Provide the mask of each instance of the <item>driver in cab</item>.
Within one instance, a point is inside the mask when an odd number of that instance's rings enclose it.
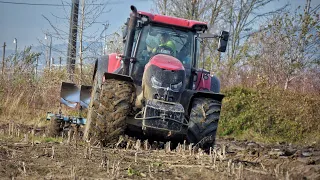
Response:
[[[160,37],[160,45],[156,48],[153,49],[152,53],[154,53],[154,54],[158,52],[160,53],[171,54],[172,56],[176,56],[176,47],[172,40],[170,40],[170,35],[167,33],[162,33]]]
[[[170,35],[167,33],[162,33],[160,36],[160,41],[159,46],[155,41],[155,40],[151,38],[147,38],[146,41],[147,49],[148,50],[143,52],[143,56],[149,56],[149,57],[158,53],[164,54],[168,54],[174,56],[176,56],[176,48],[174,43],[171,39],[170,41]]]

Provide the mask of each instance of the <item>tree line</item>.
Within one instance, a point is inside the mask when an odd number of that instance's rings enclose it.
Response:
[[[279,2],[274,0],[164,0],[154,0],[155,12],[161,14],[207,22],[209,27],[209,32],[217,32],[217,30],[226,30],[230,32],[230,36],[227,53],[223,55],[215,51],[217,44],[214,39],[203,43],[203,52],[204,66],[216,74],[221,78],[223,87],[228,87],[238,85],[243,85],[249,87],[253,87],[259,84],[264,84],[268,87],[278,87],[284,89],[289,89],[302,92],[320,92],[320,50],[320,29],[319,12],[320,4],[314,7],[311,6],[311,0],[306,0],[304,5],[293,10],[289,3],[272,10],[271,5]]]

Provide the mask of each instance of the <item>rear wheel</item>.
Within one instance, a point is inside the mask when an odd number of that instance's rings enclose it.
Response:
[[[99,97],[95,99],[96,101],[92,107],[90,111],[94,111],[93,116],[91,114],[91,122],[90,124],[91,128],[88,128],[90,133],[93,134],[96,139],[100,141],[102,145],[106,145],[109,143],[113,143],[117,141],[120,135],[124,132],[126,125],[125,120],[128,114],[130,113],[133,100],[133,88],[132,84],[128,82],[111,79],[107,79],[102,85],[99,93]]]
[[[218,127],[219,117],[220,117],[221,103],[218,101],[208,98],[195,98],[192,104],[192,108],[190,114],[190,120],[187,135],[188,141],[205,150],[207,150],[214,145],[215,141],[216,133]]]

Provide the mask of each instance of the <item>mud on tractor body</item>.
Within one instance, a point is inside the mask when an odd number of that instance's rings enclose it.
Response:
[[[219,119],[222,100],[224,96],[220,92],[220,83],[217,77],[211,76],[209,72],[198,67],[200,56],[200,45],[203,38],[219,38],[218,51],[225,52],[229,34],[224,31],[219,35],[206,34],[207,24],[202,22],[142,12],[131,6],[132,11],[127,21],[123,35],[123,41],[125,45],[123,54],[112,53],[101,57],[95,63],[91,96],[84,134],[84,140],[97,140],[104,145],[116,142],[123,133],[137,135],[139,134],[149,139],[174,140],[181,141],[186,140],[190,143],[196,144],[202,148],[208,148],[214,144]]]

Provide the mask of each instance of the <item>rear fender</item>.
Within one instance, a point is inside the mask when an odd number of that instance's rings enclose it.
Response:
[[[102,80],[103,77],[105,72],[112,73],[116,72],[121,66],[121,58],[116,53],[112,53],[112,54],[102,56],[98,59],[96,60],[95,65],[93,77],[94,80],[95,76],[97,76],[98,80],[98,84],[101,84]]]
[[[107,56],[109,56],[108,67],[107,71],[105,72],[111,73],[115,73],[115,71],[117,71],[121,66],[121,59],[122,59],[119,54],[115,53],[112,53]]]
[[[107,72],[105,73],[104,74],[102,82],[106,82],[104,81],[108,79],[112,79],[119,80],[129,82],[133,82],[133,81],[132,77],[125,75],[122,74],[108,73]]]
[[[102,56],[96,60],[94,70],[93,77],[93,81],[96,77],[99,85],[102,83],[102,79],[105,72],[107,72],[108,67],[109,57],[108,55],[103,55],[105,56]]]

